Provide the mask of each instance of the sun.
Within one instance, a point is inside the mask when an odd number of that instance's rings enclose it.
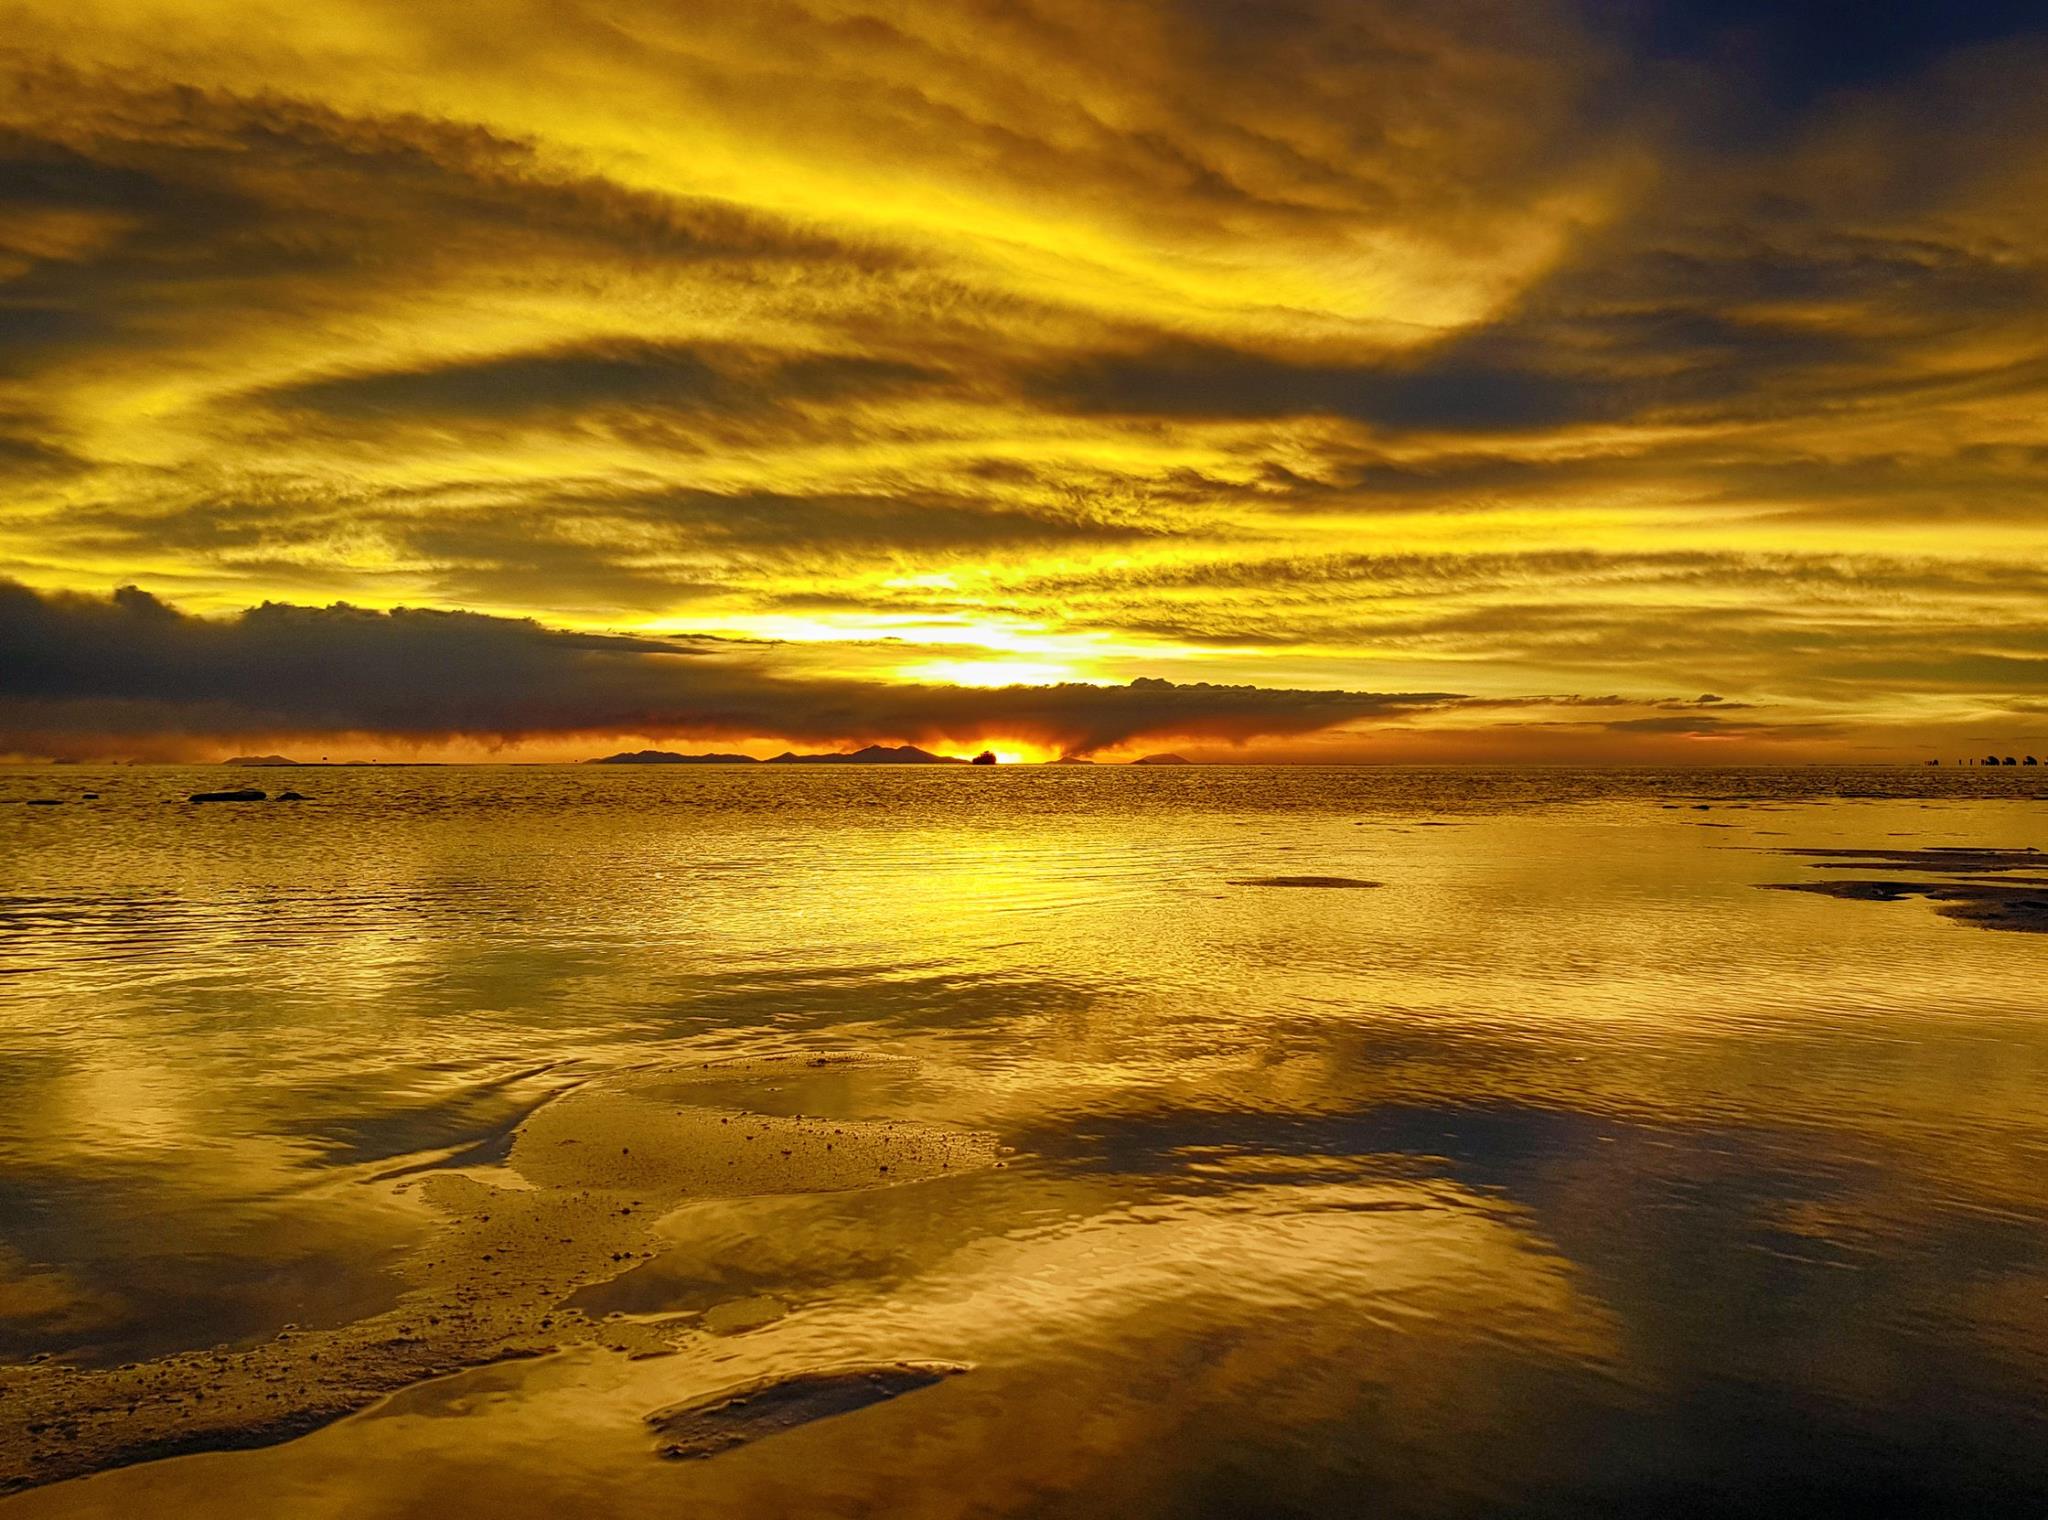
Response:
[[[970,759],[984,752],[994,753],[998,765],[1043,763],[1055,759],[1060,752],[1056,747],[1035,743],[1031,741],[1004,738],[988,740],[964,748],[958,758]]]

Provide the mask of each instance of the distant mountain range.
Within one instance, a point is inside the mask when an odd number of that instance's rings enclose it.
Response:
[[[417,768],[436,767],[452,763],[438,760],[369,760],[355,759],[336,762],[323,759],[316,761],[301,761],[278,755],[233,757],[217,762],[224,766],[314,768]]]
[[[585,763],[611,765],[749,764],[957,765],[994,763],[992,755],[975,762],[939,755],[913,745],[893,746],[870,745],[856,751],[807,754],[785,752],[763,762],[743,754],[710,753],[693,755],[657,750],[638,750],[594,759]],[[1132,760],[1130,764],[1155,766],[1188,765],[1195,763],[1176,753],[1161,753]],[[1068,755],[1049,763],[1074,765],[1098,763],[1084,757]]]
[[[595,764],[810,764],[962,765],[970,762],[956,758],[941,756],[912,745],[893,747],[871,745],[853,752],[806,754],[785,752],[766,761],[740,754],[720,754],[686,755],[668,751],[646,750],[617,754],[588,762]]]
[[[970,763],[963,760],[938,755],[913,745],[893,747],[871,745],[850,753],[801,754],[786,752],[763,763],[816,764],[937,764],[954,765]]]

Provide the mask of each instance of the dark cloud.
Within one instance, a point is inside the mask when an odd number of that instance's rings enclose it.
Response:
[[[1903,640],[1886,649],[1872,641],[1861,641],[1854,658],[1833,658],[1818,671],[1826,678],[1846,684],[1876,686],[1886,689],[1923,691],[1961,688],[1985,691],[2013,691],[2029,693],[2048,687],[2048,629],[2038,628],[2027,630],[2002,630],[1995,641],[2006,646],[2008,653],[1989,649],[1944,651],[1912,647]],[[2033,653],[2020,652],[2031,645]]]
[[[786,264],[829,266],[837,277],[902,267],[902,254],[715,200],[655,194],[580,171],[551,157],[538,143],[467,123],[413,115],[366,116],[275,94],[142,85],[56,67],[14,73],[20,120],[0,126],[0,230],[0,249],[24,253],[29,266],[0,281],[0,373],[25,373],[62,358],[104,350],[160,348],[189,340],[195,320],[305,317],[462,267],[473,275],[518,264],[739,269],[747,280]],[[468,394],[486,407],[517,392],[516,371],[495,383],[487,371],[468,376]],[[60,213],[92,235],[53,248],[36,231]],[[567,354],[554,378],[575,398],[575,356]],[[447,365],[447,386],[458,402],[464,394],[464,365]],[[661,385],[659,363],[640,366],[643,384]],[[582,380],[602,379],[602,357],[593,355]],[[390,377],[396,400],[404,401],[404,377]]]
[[[1759,258],[1752,250],[1676,258],[1657,251],[1570,271],[1531,292],[1518,312],[1415,354],[1365,362],[1327,363],[1184,340],[1057,363],[1017,378],[1022,392],[1036,403],[1087,414],[1227,419],[1341,418],[1385,434],[1543,434],[1571,428],[1660,422],[1690,425],[1763,420],[1963,394],[2001,394],[2048,389],[2048,354],[1962,370],[1919,363],[1930,348],[2001,309],[2029,312],[2048,296],[2048,270],[1952,249],[1940,263],[1923,250],[1871,252],[1865,264],[1849,267],[1829,249]],[[1349,490],[1458,486],[1461,472],[1471,483],[1540,490],[1558,471],[1511,458],[1466,459],[1458,470],[1447,461],[1389,465],[1351,475]],[[1799,286],[1808,302],[1866,297],[1874,309],[1864,319],[1823,325],[1795,306]],[[1729,310],[1753,299],[1787,303],[1781,311]],[[1667,443],[1652,468],[1667,477],[1678,464]],[[1768,297],[1748,287],[1773,281],[1782,289]]]
[[[390,418],[432,426],[451,418],[502,419],[549,411],[577,412],[608,407],[759,411],[811,401],[878,397],[913,386],[935,384],[943,377],[928,367],[856,355],[773,355],[713,344],[616,342],[579,345],[407,371],[339,375],[275,388],[250,397],[254,402],[352,420]]]
[[[1853,0],[1625,0],[1597,8],[1606,23],[1616,27],[1644,54],[1685,59],[1710,69],[1718,82],[1751,103],[1760,98],[1784,109],[1804,108],[1831,92],[1870,85],[1921,68],[1957,48],[2041,29],[2043,12],[2032,0],[1976,0],[1961,6],[1942,0],[1893,0],[1876,7]]]
[[[1710,715],[1693,716],[1665,715],[1611,721],[1600,725],[1605,730],[1618,733],[1675,734],[1727,734],[1755,732],[1764,725],[1731,723]]]
[[[8,420],[0,417],[0,479],[25,480],[80,473],[87,463],[66,449],[44,440],[27,431],[11,432]]]
[[[1525,430],[1616,416],[1630,405],[1629,392],[1612,381],[1579,381],[1491,362],[1476,353],[1446,353],[1424,362],[1367,366],[1303,364],[1211,345],[1165,343],[1141,355],[1093,357],[1026,380],[1026,390],[1038,401],[1085,411],[1235,418],[1274,418],[1303,415],[1331,415],[1390,429],[1456,432]]]
[[[997,733],[1084,751],[1156,734],[1227,741],[1301,733],[1453,705],[1450,694],[1292,690],[1141,679],[1127,685],[967,688],[801,678],[775,674],[762,646],[561,632],[528,620],[406,609],[380,613],[343,605],[315,608],[269,603],[227,620],[192,617],[132,586],[105,598],[39,594],[0,580],[0,750],[53,753],[166,737],[241,739],[267,735],[349,734],[422,741],[457,737],[495,741],[588,734],[773,737],[807,743],[886,738],[964,743]]]
[[[384,559],[438,605],[541,606],[599,616],[629,612],[669,614],[716,593],[755,595],[763,606],[798,605],[756,585],[881,563],[911,569],[939,557],[972,556],[1008,549],[1131,545],[1164,538],[1168,523],[1086,501],[1000,501],[914,490],[820,493],[670,488],[624,489],[609,481],[563,482],[509,494],[502,483],[451,481],[423,490],[354,491],[342,508],[322,483],[241,478],[228,490],[164,507],[108,502],[67,511],[61,529],[70,550],[110,560],[166,551],[235,565],[239,572],[280,588],[319,585],[307,567],[375,541]],[[23,457],[18,470],[76,468],[66,460]],[[871,595],[840,601],[848,611],[876,605]],[[10,469],[6,441],[0,436],[0,478]]]
[[[757,551],[776,549],[826,558],[839,551],[895,552],[912,558],[924,552],[1029,544],[1117,543],[1161,536],[1171,531],[1168,524],[1091,515],[1084,510],[1062,511],[1052,504],[1035,509],[1028,503],[997,502],[911,490],[806,494],[768,491],[718,492],[677,488],[605,499],[604,513],[646,527],[673,531],[689,542],[717,541]]]

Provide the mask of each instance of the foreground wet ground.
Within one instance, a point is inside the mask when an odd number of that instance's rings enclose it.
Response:
[[[303,1433],[398,1389],[463,1368],[584,1344],[645,1356],[670,1351],[693,1329],[694,1314],[594,1322],[570,1302],[575,1290],[616,1278],[631,1264],[652,1256],[657,1222],[685,1200],[757,1198],[898,1185],[995,1164],[992,1136],[923,1125],[726,1110],[693,1102],[695,1086],[773,1083],[774,1078],[889,1064],[848,1053],[638,1072],[593,1081],[547,1103],[518,1127],[504,1167],[433,1171],[398,1186],[419,1196],[437,1217],[403,1271],[410,1285],[393,1309],[331,1330],[287,1329],[256,1347],[186,1353],[102,1370],[39,1363],[0,1372],[0,1398],[16,1420],[0,1431],[0,1491],[184,1452],[263,1445]]]
[[[0,1469],[7,1515],[1075,1514],[2041,1514],[2048,1486],[2048,941],[2030,932],[2043,890],[2039,799],[1843,777],[1641,778],[1622,788],[1337,775],[655,778],[481,772],[306,775],[307,805],[249,815],[163,803],[157,772],[92,777],[93,807],[9,810],[0,1040]]]

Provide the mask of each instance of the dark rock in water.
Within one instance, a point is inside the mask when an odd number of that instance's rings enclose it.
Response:
[[[975,756],[970,763],[979,766],[992,766],[998,764],[998,758],[992,750],[984,750]]]
[[[85,792],[81,794],[83,800],[98,800],[100,794],[96,792]]]
[[[37,807],[51,807],[61,805],[63,799],[28,799],[26,805]]]
[[[602,765],[753,764],[758,763],[752,756],[733,753],[709,753],[693,755],[657,750],[642,750],[631,752],[624,752],[592,760],[586,763]]]
[[[1247,886],[1355,889],[1380,887],[1381,883],[1375,881],[1335,876],[1291,875],[1231,880],[1228,884]]]
[[[757,1381],[702,1399],[664,1408],[646,1416],[646,1422],[658,1435],[657,1453],[668,1459],[707,1458],[747,1443],[821,1419],[849,1413],[931,1385],[970,1369],[964,1363],[907,1361],[801,1373]]]
[[[285,802],[310,800],[306,795],[292,790],[279,793],[272,801]]]
[[[231,802],[258,802],[266,800],[266,791],[253,788],[196,793],[189,796],[187,800],[194,803]]]

